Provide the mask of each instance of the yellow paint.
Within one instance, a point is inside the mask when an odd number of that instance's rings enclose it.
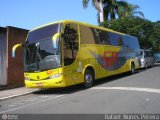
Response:
[[[107,57],[112,57],[112,54],[110,53],[108,53],[104,56]]]

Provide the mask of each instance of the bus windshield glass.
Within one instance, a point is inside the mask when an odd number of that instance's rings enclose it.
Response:
[[[53,25],[44,27],[30,32],[28,36],[27,42],[25,44],[25,52],[24,61],[25,65],[24,68],[25,72],[37,72],[44,71],[61,67],[61,45],[60,38],[55,42],[53,42],[52,38],[54,34],[55,34],[60,31],[59,26],[61,25],[57,24],[55,24]],[[54,46],[56,46],[52,44],[56,44],[57,48],[52,47]]]

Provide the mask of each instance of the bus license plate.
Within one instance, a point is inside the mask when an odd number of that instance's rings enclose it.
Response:
[[[44,85],[41,83],[36,83],[37,88],[38,87],[42,87]]]

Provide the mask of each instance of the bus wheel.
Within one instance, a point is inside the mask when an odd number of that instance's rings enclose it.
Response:
[[[89,70],[87,69],[84,74],[84,87],[86,88],[90,88],[93,84],[94,77],[93,73]]]
[[[134,63],[131,63],[131,74],[135,74],[135,67]]]

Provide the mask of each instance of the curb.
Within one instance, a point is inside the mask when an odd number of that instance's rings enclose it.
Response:
[[[22,96],[33,93],[34,92],[38,91],[39,90],[34,90],[32,91],[26,92],[19,94],[9,96],[1,98],[0,97],[0,101],[4,101],[4,100],[17,97]]]

